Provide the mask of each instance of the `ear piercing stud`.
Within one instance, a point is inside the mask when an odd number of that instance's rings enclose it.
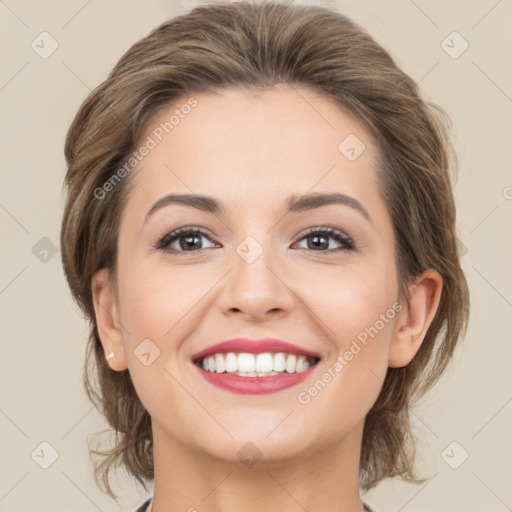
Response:
[[[106,356],[106,360],[108,360],[115,357],[114,352],[112,352]]]

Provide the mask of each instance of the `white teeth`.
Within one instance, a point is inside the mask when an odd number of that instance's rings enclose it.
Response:
[[[309,365],[306,361],[306,359],[305,357],[301,355],[298,359],[297,361],[296,372],[299,373],[303,372],[304,371],[309,367]]]
[[[215,359],[215,371],[219,373],[221,373],[225,371],[225,361],[224,357],[220,354],[216,354]]]
[[[277,372],[281,372],[285,370],[286,368],[286,361],[285,354],[283,353],[278,353],[274,355],[273,360],[273,367],[272,369]]]
[[[286,364],[286,370],[288,373],[292,373],[295,372],[296,368],[296,355],[292,354],[290,354],[287,359]]]
[[[237,359],[238,371],[243,372],[255,372],[255,358],[253,354],[247,353],[239,353]]]
[[[271,353],[261,353],[256,356],[256,362],[255,364],[257,372],[263,372],[265,373],[273,371],[273,358]]]
[[[277,375],[281,373],[300,373],[306,371],[311,365],[311,359],[302,355],[298,356],[294,354],[278,353],[273,354],[268,352],[259,354],[243,353],[238,354],[231,352],[226,354],[222,353],[217,354],[206,357],[202,362],[202,367],[204,370],[216,373],[222,373],[226,372],[241,376],[254,377],[258,376],[261,377]]]
[[[225,358],[225,371],[229,373],[237,372],[238,368],[237,358],[236,354],[232,353],[228,353]],[[224,357],[221,353],[220,355],[219,353],[220,357]]]

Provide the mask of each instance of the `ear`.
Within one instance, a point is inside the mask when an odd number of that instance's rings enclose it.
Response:
[[[109,273],[105,268],[95,273],[92,279],[92,291],[95,314],[98,332],[105,354],[105,356],[113,352],[115,356],[107,361],[110,366],[113,370],[120,371],[127,369],[126,359],[125,354],[122,337],[122,328],[119,321],[119,308],[113,282],[110,277]]]
[[[397,318],[394,336],[391,342],[388,358],[388,367],[405,367],[413,358],[419,349],[429,327],[436,314],[439,305],[443,283],[442,277],[436,270],[428,269],[419,276],[415,283],[411,284],[410,293],[411,297],[409,304],[404,306]]]

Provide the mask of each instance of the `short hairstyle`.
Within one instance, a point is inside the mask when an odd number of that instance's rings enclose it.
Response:
[[[128,369],[117,373],[108,367],[97,329],[91,287],[92,275],[105,268],[116,278],[117,243],[120,219],[133,179],[133,173],[120,180],[105,197],[97,200],[97,193],[138,146],[150,120],[163,109],[192,94],[214,92],[230,86],[261,92],[281,83],[311,89],[327,97],[364,124],[376,143],[378,187],[392,219],[400,296],[409,301],[408,287],[422,271],[432,267],[442,275],[443,287],[438,310],[416,355],[406,367],[389,368],[378,398],[366,416],[362,440],[359,482],[365,492],[385,478],[398,476],[407,481],[419,483],[414,468],[415,449],[410,419],[410,406],[436,383],[451,357],[458,340],[465,335],[469,314],[469,291],[459,260],[455,206],[452,188],[458,161],[448,136],[451,121],[442,108],[421,98],[417,84],[397,66],[388,53],[364,30],[341,13],[321,6],[284,4],[277,1],[264,0],[255,4],[245,1],[206,4],[166,21],[132,46],[121,58],[103,83],[94,89],[82,103],[69,129],[65,144],[67,197],[61,227],[61,252],[63,267],[72,295],[90,322],[90,329],[83,378],[88,397],[100,409],[117,436],[113,449],[93,452],[104,457],[93,469],[97,485],[100,474],[108,494],[114,497],[109,484],[109,470],[120,463],[147,489],[143,479],[154,479],[151,418],[136,393]],[[97,378],[98,391],[93,383],[92,370]]]

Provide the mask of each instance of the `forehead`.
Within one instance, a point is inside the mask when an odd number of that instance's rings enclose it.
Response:
[[[147,210],[155,200],[170,192],[203,194],[217,197],[231,205],[238,204],[260,206],[288,195],[319,191],[335,191],[357,195],[360,201],[375,202],[378,192],[375,177],[376,148],[368,132],[359,121],[336,104],[315,90],[281,84],[271,89],[263,91],[250,91],[234,88],[185,96],[172,105],[161,109],[148,123],[141,142],[146,143],[151,140],[152,148],[142,160],[135,173],[130,201]]]

